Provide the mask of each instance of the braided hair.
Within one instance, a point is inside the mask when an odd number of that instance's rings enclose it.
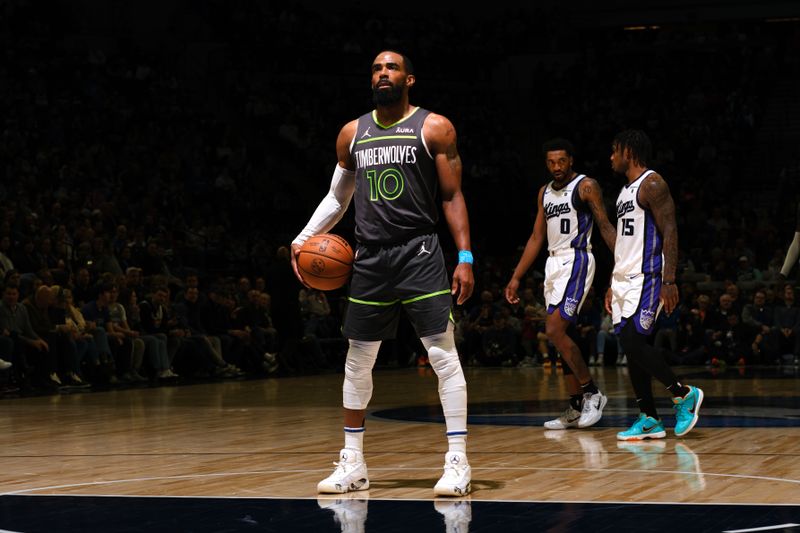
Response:
[[[642,167],[647,167],[649,163],[652,153],[652,144],[647,134],[640,130],[632,129],[628,129],[617,134],[614,139],[612,144],[615,149],[628,150],[632,160]]]

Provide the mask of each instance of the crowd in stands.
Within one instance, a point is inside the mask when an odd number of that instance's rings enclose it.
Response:
[[[451,117],[458,130],[475,255],[476,293],[462,308],[455,309],[459,347],[466,364],[517,366],[559,361],[543,333],[540,259],[530,273],[520,306],[504,305],[501,293],[531,228],[535,192],[545,179],[538,146],[549,136],[568,136],[580,148],[575,167],[599,179],[610,207],[622,183],[607,167],[610,140],[619,129],[635,124],[651,133],[656,149],[654,166],[668,178],[678,209],[682,306],[670,317],[662,316],[657,342],[674,349],[683,364],[772,364],[797,358],[800,322],[792,286],[775,283],[795,223],[797,159],[775,170],[771,185],[784,201],[770,205],[732,185],[759,179],[761,159],[752,151],[773,80],[797,74],[798,25],[765,27],[763,22],[727,22],[701,28],[635,32],[612,28],[572,32],[557,8],[495,14],[497,25],[471,19],[357,13],[330,15],[294,4],[197,2],[190,16],[171,17],[166,48],[111,34],[107,28],[87,26],[80,14],[63,3],[42,14],[31,1],[2,2],[0,18],[0,269],[3,285],[0,367],[9,388],[36,390],[153,384],[191,378],[227,379],[304,374],[339,369],[344,348],[339,331],[344,289],[327,293],[305,289],[292,276],[287,247],[328,188],[336,133],[343,123],[369,110],[368,63],[377,49],[390,45],[407,50],[417,65],[419,82],[414,101]],[[583,310],[580,327],[593,362],[625,361],[601,306],[611,255],[599,242],[597,283]],[[416,364],[419,346],[404,337],[384,349],[393,364]],[[348,214],[335,230],[350,240],[353,222]],[[179,38],[198,45],[177,47]],[[475,36],[465,44],[454,35]]]
[[[795,287],[792,283],[760,284],[750,291],[743,292],[735,281],[727,281],[720,290],[698,291],[696,283],[682,282],[681,303],[672,314],[659,314],[653,343],[665,350],[664,355],[673,365],[703,365],[717,367],[759,365],[798,365],[800,353],[800,307],[795,300]],[[544,323],[546,310],[541,299],[541,274],[528,276],[519,304],[512,306],[503,298],[498,284],[481,292],[479,300],[457,314],[456,335],[459,350],[466,364],[484,366],[561,366],[560,356],[545,335]],[[575,324],[579,346],[590,365],[626,365],[627,358],[611,323],[611,318],[603,307],[603,296],[593,289],[588,294]]]

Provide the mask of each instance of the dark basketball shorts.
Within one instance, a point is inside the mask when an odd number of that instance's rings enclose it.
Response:
[[[347,338],[366,342],[395,338],[402,311],[406,313],[420,338],[444,332],[451,318],[452,298],[449,278],[437,234],[431,234],[415,237],[404,243],[389,245],[367,245],[361,244],[357,246],[347,305],[344,316],[342,333]]]

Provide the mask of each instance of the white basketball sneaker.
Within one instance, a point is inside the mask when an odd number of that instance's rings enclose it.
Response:
[[[607,397],[599,391],[593,394],[588,392],[584,394],[582,410],[578,423],[578,428],[584,428],[589,427],[597,423],[602,418],[602,411],[607,402]]]
[[[446,528],[446,533],[468,533],[471,520],[471,502],[468,500],[434,500],[434,506],[435,510],[443,515]]]
[[[558,418],[544,422],[544,427],[551,430],[562,430],[570,428],[578,428],[578,422],[581,416],[581,412],[576,410],[570,405]]]
[[[361,492],[357,494],[350,494],[343,496],[322,496],[318,497],[318,504],[320,508],[331,510],[334,514],[334,521],[341,526],[341,532],[346,533],[365,533],[365,523],[367,519],[369,492]]]
[[[459,452],[448,452],[445,457],[444,471],[443,475],[434,487],[434,493],[438,496],[463,496],[469,494],[471,487],[471,467],[468,462],[466,454]]]
[[[346,493],[352,491],[365,490],[369,488],[369,484],[367,468],[363,458],[363,454],[357,450],[345,448],[340,451],[339,462],[333,462],[337,466],[331,475],[319,482],[317,488],[319,493]]]

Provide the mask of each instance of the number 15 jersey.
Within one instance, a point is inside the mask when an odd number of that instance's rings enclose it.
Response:
[[[618,197],[616,205],[617,217],[617,232],[616,243],[614,252],[615,262],[613,273],[615,277],[620,278],[626,277],[631,278],[643,274],[658,274],[659,279],[663,267],[662,244],[662,236],[657,227],[651,211],[642,207],[638,201],[638,192],[644,180],[655,171],[647,169],[639,178],[623,187]]]

